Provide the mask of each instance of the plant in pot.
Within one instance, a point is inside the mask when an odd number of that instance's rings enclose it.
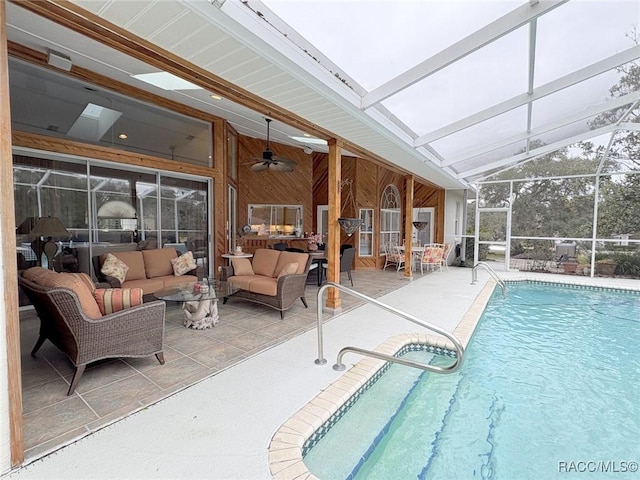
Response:
[[[577,270],[578,266],[578,262],[573,258],[571,258],[561,264],[563,265],[564,273],[575,274]]]
[[[617,267],[617,263],[614,259],[610,258],[606,258],[596,261],[595,269],[597,274],[605,276],[613,276]]]

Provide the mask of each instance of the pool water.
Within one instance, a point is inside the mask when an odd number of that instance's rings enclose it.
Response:
[[[451,375],[434,374],[394,364],[379,379],[303,458],[311,473],[324,480],[349,478],[376,479],[465,479],[469,478],[512,479],[564,478],[587,475],[591,478],[636,478],[640,452],[640,296],[632,292],[572,287],[538,283],[511,283],[506,298],[495,292],[467,348],[461,370]],[[451,359],[424,352],[410,352],[408,356],[436,364],[449,364]]]

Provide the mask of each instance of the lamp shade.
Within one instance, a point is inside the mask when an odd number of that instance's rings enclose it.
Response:
[[[16,228],[16,234],[20,235],[24,235],[29,234],[34,227],[39,217],[29,216],[24,219]]]
[[[36,222],[34,227],[29,233],[29,238],[51,237],[51,239],[57,240],[68,239],[72,236],[57,217],[40,217]]]

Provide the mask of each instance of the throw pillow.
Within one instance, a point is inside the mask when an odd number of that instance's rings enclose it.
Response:
[[[111,276],[119,280],[122,285],[126,277],[129,267],[122,261],[113,255],[114,254],[109,253],[106,258],[101,268],[101,273],[107,276]]]
[[[279,279],[281,277],[285,275],[295,274],[297,271],[298,267],[298,263],[296,262],[291,262],[293,263],[286,264],[282,269],[279,274],[277,278]]]
[[[94,297],[102,314],[105,315],[138,305],[143,304],[143,290],[140,288],[136,288],[126,289],[119,288],[117,289],[96,289],[94,292]]]
[[[253,270],[252,265],[248,258],[232,258],[231,261],[234,271],[234,275],[238,276],[243,275],[255,275]]]
[[[170,260],[173,267],[173,271],[175,276],[181,276],[194,269],[197,267],[195,260],[191,251],[187,251],[186,253]]]

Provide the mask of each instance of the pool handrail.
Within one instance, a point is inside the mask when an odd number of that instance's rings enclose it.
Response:
[[[479,262],[472,268],[472,280],[471,285],[477,283],[477,269],[480,267],[484,268],[502,289],[502,293],[503,297],[506,296],[507,287],[505,282],[499,277],[495,271],[491,266],[484,262]]]
[[[314,363],[322,366],[328,362],[323,357],[323,328],[322,315],[323,307],[322,296],[325,290],[332,287],[349,294],[401,317],[427,329],[442,335],[452,342],[456,353],[455,362],[448,366],[442,367],[420,363],[369,350],[356,347],[344,347],[338,352],[336,363],[333,367],[334,370],[342,370],[346,369],[341,360],[346,353],[351,352],[387,361],[438,373],[454,373],[460,366],[464,353],[464,347],[456,336],[447,331],[388,305],[342,285],[331,282],[328,282],[317,291],[317,323],[318,357]]]

